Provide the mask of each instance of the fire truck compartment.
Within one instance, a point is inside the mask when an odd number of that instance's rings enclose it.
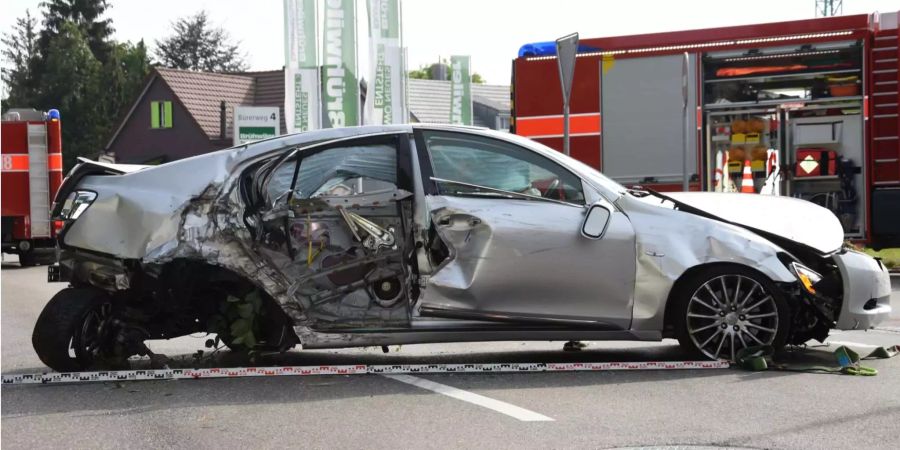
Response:
[[[690,190],[760,193],[789,196],[814,202],[834,212],[845,232],[845,238],[881,245],[897,245],[896,213],[900,208],[900,94],[898,12],[843,17],[580,40],[571,100],[571,155],[623,184],[644,186],[659,191],[679,191],[687,180]],[[556,54],[533,50],[540,46],[526,46],[513,65],[513,132],[562,150],[562,101],[557,89],[547,89],[558,80]]]

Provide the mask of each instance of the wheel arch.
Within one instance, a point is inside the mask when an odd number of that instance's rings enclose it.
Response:
[[[673,337],[675,322],[675,313],[677,310],[677,303],[679,295],[683,294],[685,288],[700,274],[708,270],[715,268],[724,268],[731,267],[749,271],[772,282],[777,285],[786,281],[782,279],[773,278],[771,271],[763,271],[756,267],[743,263],[731,261],[714,261],[696,265],[689,268],[680,275],[673,284],[667,296],[666,300],[663,324],[663,337]]]
[[[264,312],[260,319],[264,321],[263,330],[281,330],[283,338],[296,343],[297,339],[293,332],[294,321],[281,305],[261,283],[229,267],[207,261],[188,258],[177,258],[152,268],[144,267],[150,272],[156,272],[151,276],[143,276],[142,289],[144,293],[152,292],[153,301],[159,304],[163,302],[180,302],[204,321],[216,314],[220,306],[232,296],[242,298],[255,291],[262,301]],[[169,311],[179,310],[177,305]]]

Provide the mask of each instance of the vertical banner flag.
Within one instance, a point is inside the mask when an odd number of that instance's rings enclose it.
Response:
[[[408,122],[404,79],[405,75],[401,35],[401,17],[400,0],[367,0],[369,24],[369,78],[364,118],[366,123],[377,125],[404,123]]]
[[[303,132],[320,128],[319,73],[317,66],[317,25],[316,0],[284,0],[285,40],[285,120],[288,133]]]
[[[325,128],[333,128],[347,126],[355,126],[360,124],[360,103],[359,83],[357,77],[356,0],[327,0],[325,1],[322,82],[324,105],[327,116]]]
[[[451,105],[450,120],[451,124],[472,125],[473,119],[471,88],[470,56],[451,56]]]

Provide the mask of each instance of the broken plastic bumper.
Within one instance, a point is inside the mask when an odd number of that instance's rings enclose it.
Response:
[[[853,251],[848,251],[842,254],[838,254],[833,257],[840,271],[843,282],[843,301],[836,328],[843,330],[868,329],[874,327],[890,316],[891,310],[890,302],[891,290],[890,277],[886,267],[879,261],[865,254]]]

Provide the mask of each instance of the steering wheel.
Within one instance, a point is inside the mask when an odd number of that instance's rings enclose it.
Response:
[[[554,190],[556,190],[560,183],[560,182],[559,178],[554,178],[549,184],[542,194],[543,199],[544,198],[552,198],[551,195],[552,194]]]

